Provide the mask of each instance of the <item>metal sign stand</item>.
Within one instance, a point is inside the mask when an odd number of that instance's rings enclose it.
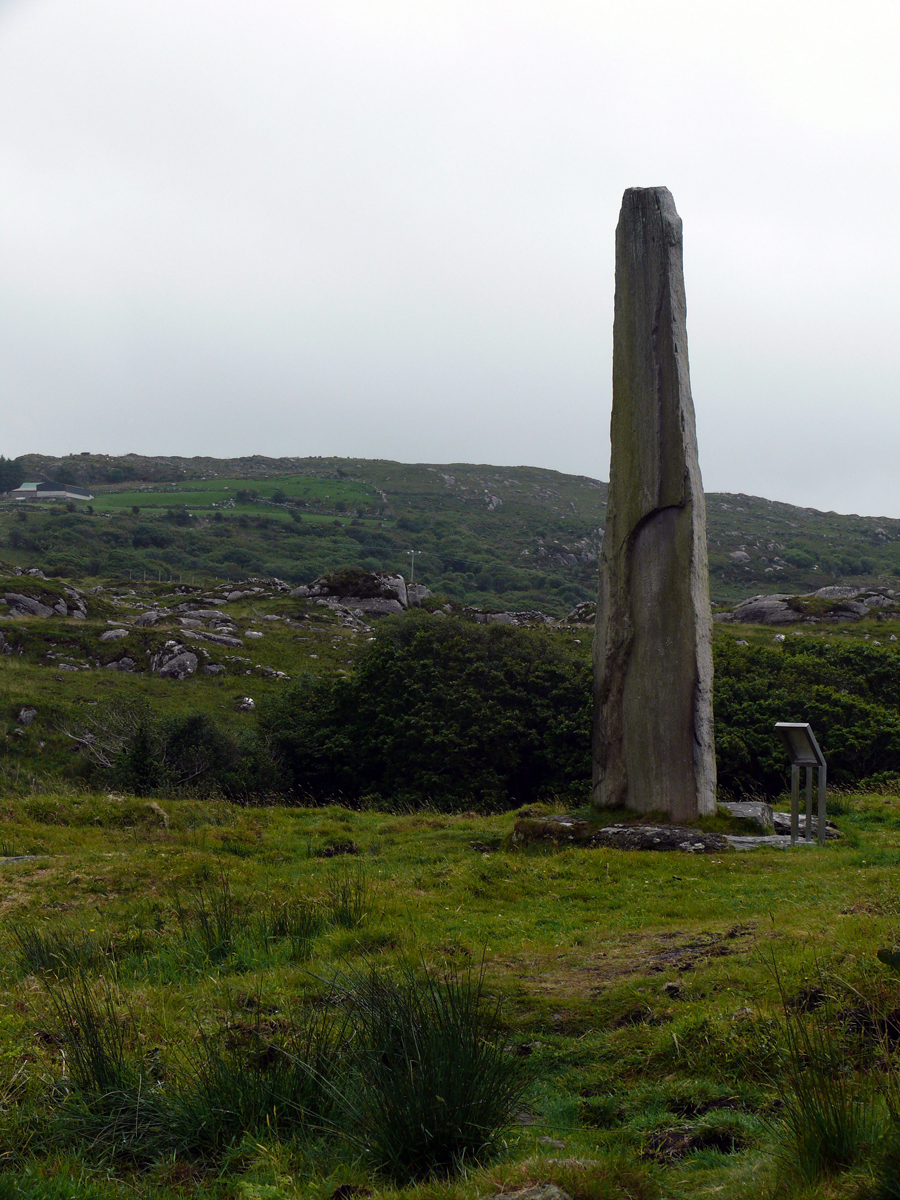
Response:
[[[799,800],[801,767],[805,767],[805,813],[806,817],[805,842],[812,842],[812,805],[813,783],[812,773],[814,768],[818,770],[818,843],[824,846],[826,833],[826,802],[827,768],[824,756],[808,723],[779,722],[775,725],[791,761],[792,775],[791,798],[791,844],[795,846],[799,835]]]

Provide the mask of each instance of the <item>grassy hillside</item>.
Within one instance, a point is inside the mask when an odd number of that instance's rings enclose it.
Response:
[[[595,594],[596,563],[604,521],[606,485],[600,481],[529,467],[404,464],[364,459],[187,459],[79,455],[61,460],[32,454],[15,461],[29,478],[66,480],[90,487],[96,496],[90,506],[33,506],[24,517],[13,504],[0,502],[0,555],[10,562],[64,575],[185,580],[203,573],[234,581],[250,574],[274,575],[296,583],[308,582],[325,571],[352,565],[410,573],[410,550],[415,551],[415,575],[434,590],[465,602],[500,609],[538,608],[557,617]],[[740,495],[710,494],[708,508],[711,594],[715,603],[728,603],[762,591],[808,591],[830,583],[892,586],[900,576],[900,520],[837,515]]]

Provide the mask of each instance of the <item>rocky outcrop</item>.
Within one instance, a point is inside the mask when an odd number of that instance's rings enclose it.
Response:
[[[682,263],[682,226],[667,188],[627,189],[617,226],[610,483],[601,557],[594,654],[593,803],[601,808],[625,806],[639,812],[662,810],[677,822],[715,811],[715,762],[712,707],[712,662],[705,505],[700,474],[687,353],[686,310]]]
[[[410,606],[416,606],[433,594],[421,584],[407,585],[402,575],[383,572],[368,572],[354,567],[322,576],[311,584],[293,589],[289,594],[295,598],[311,598],[323,600],[330,606],[340,606],[364,617],[377,617],[399,614]]]
[[[169,641],[151,657],[151,671],[158,673],[161,678],[181,680],[195,673],[198,665],[198,659],[197,655],[189,651],[180,643],[173,641]]]
[[[783,624],[797,621],[797,613],[786,603],[791,597],[785,594],[775,594],[768,596],[755,597],[737,606],[732,619],[741,623]]]
[[[36,593],[6,592],[3,598],[13,616],[32,616],[46,618],[57,616],[65,617],[69,616],[82,619],[86,616],[87,608],[83,595],[74,588],[65,587],[63,596],[42,589]],[[43,580],[44,576],[37,573]]]
[[[879,612],[900,614],[900,594],[889,588],[861,589],[832,585],[810,593],[799,594],[781,593],[754,596],[739,603],[731,612],[717,613],[713,618],[716,622],[748,624],[781,625],[795,623],[823,623],[853,621]]]
[[[133,625],[140,627],[147,627],[152,626],[162,619],[168,618],[169,614],[164,610],[151,610],[140,614],[133,619]]]
[[[572,609],[564,619],[565,623],[570,624],[593,624],[596,619],[596,601],[583,601]]]
[[[538,610],[529,610],[502,612],[487,612],[475,607],[466,607],[463,614],[479,624],[501,624],[522,627],[544,624],[556,624],[555,620]]]
[[[227,647],[236,648],[242,647],[244,643],[242,639],[238,637],[225,634],[214,633],[193,629],[189,629],[185,628],[180,631],[180,635],[187,638],[200,640]]]
[[[55,608],[30,597],[17,593],[5,593],[4,599],[13,616],[34,616],[48,618],[55,615]]]

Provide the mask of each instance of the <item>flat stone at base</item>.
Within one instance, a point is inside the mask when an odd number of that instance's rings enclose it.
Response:
[[[790,813],[777,812],[773,814],[774,832],[778,834],[791,834],[791,818]],[[841,836],[834,823],[826,819],[826,839],[837,838]],[[800,836],[805,838],[806,830],[806,816],[804,811],[798,814],[798,831]],[[818,818],[814,815],[811,821],[811,837],[816,838],[818,834]]]
[[[553,1183],[542,1183],[523,1190],[500,1193],[490,1198],[490,1200],[571,1200],[570,1195]]]
[[[673,825],[616,825],[603,828],[594,835],[594,844],[624,850],[665,851],[676,850],[691,853],[721,853],[727,850],[728,844],[724,836],[716,833],[709,833]]]
[[[588,848],[604,847],[625,850],[664,851],[679,851],[693,853],[721,853],[727,851],[727,843],[723,835],[672,825],[621,824],[592,829],[588,821],[568,815],[555,815],[547,817],[520,817],[516,820],[511,841],[515,844],[544,841]]]
[[[739,851],[745,851],[767,846],[784,849],[792,847],[790,835],[772,834],[756,836],[724,835],[725,839],[732,848]],[[807,841],[803,838],[798,838],[796,845],[800,846],[815,847],[819,845],[817,841]]]
[[[775,828],[772,806],[762,801],[742,801],[740,802],[719,802],[718,807],[727,810],[731,816],[755,822],[763,832],[773,832]]]

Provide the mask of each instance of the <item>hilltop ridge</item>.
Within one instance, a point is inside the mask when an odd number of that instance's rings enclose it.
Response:
[[[557,615],[596,594],[596,567],[605,519],[607,485],[603,481],[530,466],[500,467],[487,464],[412,464],[354,457],[243,457],[104,455],[85,452],[62,457],[28,454],[14,461],[27,477],[91,486],[95,499],[88,507],[30,506],[27,515],[0,501],[0,552],[12,563],[67,575],[91,576],[147,574],[165,578],[203,572],[227,579],[258,572],[302,583],[345,565],[407,572],[414,556],[416,574],[435,591],[488,607],[540,608]],[[900,519],[829,513],[743,494],[707,493],[711,596],[715,604],[729,604],[760,592],[811,592],[825,585],[892,586],[900,577]]]

